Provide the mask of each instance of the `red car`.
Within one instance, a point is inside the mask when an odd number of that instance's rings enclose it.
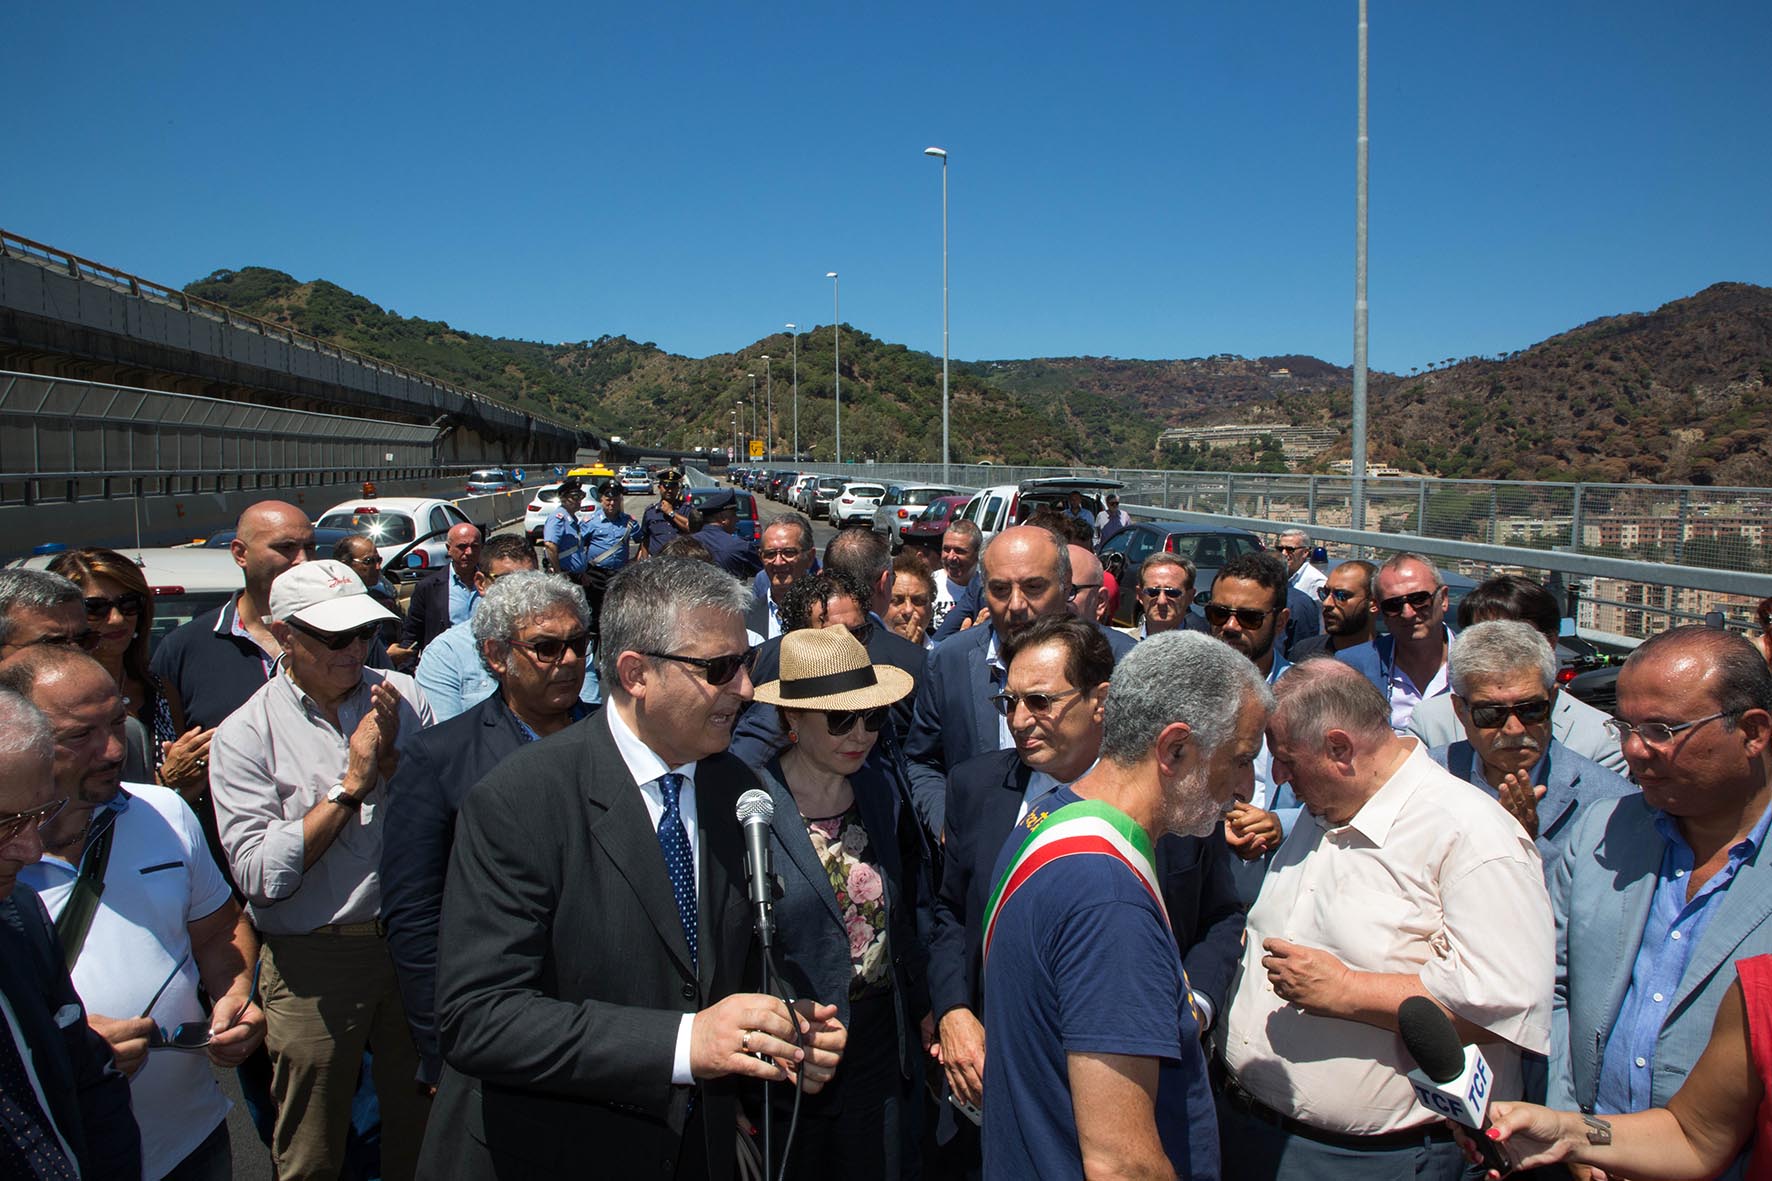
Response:
[[[903,546],[921,548],[929,558],[932,566],[939,564],[941,540],[951,522],[971,499],[970,495],[950,495],[937,498],[926,506],[917,520],[905,526],[901,535]]]

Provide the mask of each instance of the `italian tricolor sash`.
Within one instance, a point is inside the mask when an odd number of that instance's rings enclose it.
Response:
[[[1127,815],[1100,801],[1081,800],[1044,815],[1031,814],[1021,822],[1030,829],[991,895],[986,909],[982,956],[987,962],[997,920],[1010,898],[1041,868],[1061,858],[1079,855],[1106,855],[1121,862],[1136,875],[1163,915],[1165,923],[1169,922],[1155,870],[1151,844],[1145,830]]]

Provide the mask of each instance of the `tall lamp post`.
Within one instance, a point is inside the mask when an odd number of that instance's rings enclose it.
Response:
[[[835,419],[834,426],[835,462],[840,465],[842,461],[840,417],[840,284],[837,271],[827,272],[826,277],[833,280],[834,321],[833,326],[834,354],[834,399]]]
[[[735,413],[738,423],[739,437],[739,447],[748,458],[748,447],[744,446],[749,437],[743,434],[744,426],[744,402],[741,400],[735,403]]]
[[[1359,0],[1357,42],[1356,225],[1355,296],[1355,331],[1351,402],[1351,490],[1352,528],[1365,531],[1365,489],[1367,452],[1368,334],[1367,272],[1369,139],[1368,130],[1368,0]]]
[[[943,326],[942,415],[942,479],[945,484],[949,481],[950,452],[949,447],[949,289],[948,266],[948,194],[947,173],[948,155],[945,149],[932,146],[925,149],[925,156],[940,158],[942,177],[942,286]]]
[[[729,464],[735,464],[738,450],[738,436],[737,413],[736,407],[732,413],[731,446]]]
[[[774,461],[773,446],[773,420],[772,387],[770,363],[770,358],[767,354],[761,356],[765,366],[766,408],[764,423],[764,433],[767,456],[772,465]]]
[[[793,461],[797,466],[800,461],[800,451],[798,442],[797,363],[797,326],[792,322],[785,325],[792,335],[793,358],[792,363],[793,385]]]

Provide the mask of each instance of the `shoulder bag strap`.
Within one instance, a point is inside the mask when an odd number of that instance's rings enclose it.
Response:
[[[72,972],[82,950],[105,886],[104,880],[108,863],[114,829],[115,812],[107,810],[98,821],[100,828],[89,840],[67,903],[55,924],[58,939],[62,947],[68,971]]]

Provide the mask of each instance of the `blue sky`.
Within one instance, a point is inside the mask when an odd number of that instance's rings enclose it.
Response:
[[[952,353],[964,360],[1084,354],[1136,357],[1309,353],[1346,365],[1352,357],[1355,0],[1101,5],[438,4],[81,4],[16,5],[0,99],[11,113],[0,180],[0,227],[168,283],[253,264],[335,281],[395,310],[482,332],[559,342],[621,332],[693,356],[738,349],[789,322],[831,323],[831,269],[841,272],[842,319],[879,336],[940,354],[940,165],[921,154],[932,143],[950,150]],[[1443,357],[1514,350],[1598,316],[1652,308],[1721,280],[1772,283],[1772,165],[1763,51],[1772,41],[1772,7],[1763,0],[1430,3],[1372,0],[1371,362],[1396,372]]]

